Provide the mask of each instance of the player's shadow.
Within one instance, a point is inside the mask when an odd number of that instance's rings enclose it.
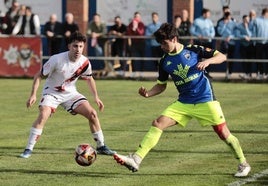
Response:
[[[230,152],[228,150],[224,151],[218,150],[220,151],[214,150],[189,150],[191,149],[184,150],[170,149],[166,150],[162,149],[152,149],[150,153],[169,153],[188,154],[230,154]],[[72,148],[60,148],[62,149],[57,148],[37,147],[39,148],[35,148],[34,154],[52,154],[71,153],[75,150]],[[23,149],[23,147],[20,148],[16,147],[10,147],[4,146],[6,147],[1,146],[3,147],[0,147],[0,156],[10,156],[19,157],[20,153],[22,153]],[[268,154],[268,151],[255,151],[245,150],[244,153],[249,154]],[[136,149],[120,149],[114,148],[113,150],[117,151],[119,153],[129,153],[134,151]],[[11,152],[10,151],[7,155],[6,153],[6,150],[10,150]],[[98,156],[102,156],[104,155],[100,155]]]
[[[225,175],[230,176],[233,174],[229,173],[218,172],[214,173],[194,172],[190,173],[180,172],[172,173],[162,172],[164,173],[158,172],[152,172],[150,173],[141,171],[136,173],[133,173],[127,170],[117,171],[119,170],[104,172],[92,171],[92,169],[89,171],[85,170],[84,172],[79,171],[57,170],[28,169],[18,168],[19,169],[13,168],[3,168],[5,169],[0,169],[0,173],[18,173],[25,174],[48,175],[59,175],[70,176],[81,177],[104,178],[116,178],[114,177],[122,178],[122,176],[134,176],[132,177],[141,176],[164,176],[162,177],[171,176],[207,176],[212,175],[217,176],[221,176]],[[48,148],[36,148],[34,153],[37,155],[48,154],[59,154],[63,152],[69,152],[73,151],[73,148],[64,148],[60,149]],[[162,152],[173,153],[213,153],[213,154],[217,153],[222,154],[223,152],[207,151],[189,151],[171,150],[173,151],[167,150],[158,150],[154,149],[151,153],[164,153]],[[10,154],[14,154],[14,157],[18,157],[19,153],[15,153],[20,151],[24,148],[12,147],[0,147],[0,152],[0,156],[2,156],[5,154],[1,154],[1,151],[9,149],[9,150],[13,151],[7,155],[10,157]],[[119,149],[115,149],[116,151],[121,152],[129,152],[133,150]],[[116,161],[114,166],[117,166]],[[110,159],[113,159],[112,155]],[[257,151],[253,153],[258,153]],[[224,152],[225,153],[230,153],[228,152]]]
[[[163,177],[170,176],[206,176],[210,175],[219,176],[225,175],[229,176],[233,174],[223,173],[213,173],[215,174],[207,173],[197,173],[199,172],[191,173],[184,173],[186,172],[180,173],[165,173],[167,172],[159,173],[160,172],[155,173],[151,173],[141,172],[133,173],[127,170],[118,172],[96,172],[92,171],[88,172],[66,171],[44,170],[38,170],[18,169],[2,169],[1,168],[0,173],[16,173],[27,174],[46,175],[62,175],[67,176],[84,177],[103,178],[113,178],[123,176],[143,176],[165,176]]]
[[[42,147],[38,147],[34,149],[34,154],[53,154],[68,153],[72,153],[74,150],[74,148],[52,148]],[[3,146],[0,146],[0,156],[10,156],[19,157],[19,155],[23,152],[24,148],[24,146],[22,147]]]
[[[164,153],[168,154],[169,153],[186,154],[221,154],[230,154],[230,150],[229,152],[228,149],[226,151],[204,150],[166,150],[160,149],[162,150],[157,149],[153,149],[149,152],[151,153],[155,153],[159,154],[160,153]],[[244,153],[247,154],[260,154],[260,155],[264,154],[268,154],[268,151],[256,151],[244,150]],[[136,149],[112,149],[114,150],[121,153],[129,153],[134,151]]]
[[[211,128],[210,130],[209,128],[205,130],[191,130],[187,129],[175,130],[165,130],[164,133],[187,133],[185,134],[190,133],[214,133],[213,129]],[[252,130],[233,130],[230,132],[234,133],[249,134],[268,134],[268,131]],[[124,132],[127,130],[121,129],[106,129],[106,131],[113,132]],[[143,133],[147,133],[149,131],[147,130],[131,130],[131,132]]]
[[[37,170],[19,169],[1,169],[0,172],[7,173],[14,173],[31,174],[48,175],[62,175],[67,176],[84,177],[105,177],[105,178],[109,177],[113,178],[116,173],[111,173],[95,172],[89,171],[91,172],[86,172],[68,171],[64,171],[46,170]]]

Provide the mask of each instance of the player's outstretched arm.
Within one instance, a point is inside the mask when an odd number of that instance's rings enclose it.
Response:
[[[145,88],[144,87],[140,87],[139,91],[138,91],[140,95],[146,98],[154,96],[159,94],[163,92],[163,90],[164,92],[166,88],[166,84],[155,84],[149,91]]]
[[[93,77],[89,77],[91,78],[87,79],[87,83],[92,94],[93,94],[95,101],[98,106],[99,110],[102,111],[104,110],[104,105],[102,101],[100,99],[98,95],[98,94],[95,81]]]
[[[31,107],[36,101],[36,96],[38,88],[42,79],[42,76],[40,70],[34,77],[32,88],[30,97],[29,98],[26,103],[27,108]]]
[[[219,52],[217,52],[213,57],[206,59],[203,61],[198,63],[197,65],[197,69],[202,71],[211,64],[219,64],[225,61],[226,61],[227,57],[223,53]]]

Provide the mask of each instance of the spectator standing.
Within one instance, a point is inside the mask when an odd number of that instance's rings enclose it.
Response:
[[[0,35],[3,34],[5,34],[7,27],[8,27],[6,23],[5,22],[5,18],[6,17],[2,16],[1,10],[0,12]]]
[[[237,26],[237,24],[236,22],[232,20],[231,14],[230,12],[226,12],[222,21],[220,21],[218,26],[217,29],[218,32],[224,40],[221,43],[220,51],[225,54],[227,54],[227,57],[230,59],[234,58],[236,41],[232,39],[235,37],[235,30]],[[233,69],[233,63],[231,62],[227,62],[226,77],[226,79],[229,79],[231,76]]]
[[[26,13],[26,5],[20,5],[19,11],[19,15],[22,16],[24,16]]]
[[[143,22],[142,23],[141,15],[139,12],[135,12],[132,20],[128,26],[127,29],[127,35],[132,36],[144,36],[145,32],[145,26]],[[132,57],[144,57],[145,55],[145,42],[143,38],[132,38],[127,41],[129,41],[128,45],[130,46],[130,52]],[[142,72],[144,69],[144,61],[138,60],[133,60],[132,63],[133,74],[130,76],[135,77],[137,72],[140,71],[140,77],[142,76]]]
[[[252,9],[251,11],[250,9],[249,16],[250,27],[251,25],[250,29],[254,29],[252,28],[253,26],[253,22],[256,18],[257,17],[256,12],[256,11]]]
[[[113,36],[116,37],[112,39],[111,52],[112,56],[118,56],[120,57],[125,56],[125,46],[126,40],[122,38],[126,33],[127,29],[127,25],[123,24],[120,16],[116,16],[114,19],[114,25],[112,26],[111,27],[108,33],[109,36]],[[114,63],[114,68],[117,68],[119,71],[119,75],[125,76],[124,75],[126,68],[126,63],[124,60],[120,60],[120,62]]]
[[[178,35],[183,37],[184,36],[189,36],[191,35],[190,32],[191,23],[187,21],[184,21],[183,23],[182,16],[180,15],[175,15],[173,25],[174,23],[174,25],[178,32]],[[185,45],[185,46],[189,44],[190,44],[190,40],[188,39],[183,39],[180,37],[179,39],[181,44]]]
[[[236,37],[240,38],[240,57],[243,59],[251,59],[251,49],[252,51],[251,42],[252,44],[251,39],[252,34],[249,27],[249,17],[248,15],[244,15],[242,18],[243,21],[237,26],[236,33]],[[243,60],[242,64],[244,72],[244,74],[240,75],[239,76],[243,79],[249,79],[251,78],[251,74],[252,66],[250,62],[244,62]]]
[[[57,21],[57,15],[55,14],[51,14],[48,23],[47,21],[44,27],[44,34],[46,35],[48,42],[49,55],[53,55],[59,53],[62,41],[63,32],[62,31],[62,25],[61,23]]]
[[[190,29],[192,24],[189,19],[189,14],[187,10],[185,9],[182,10],[181,22],[180,26],[181,34],[180,32],[179,36],[191,36]],[[181,39],[180,41],[183,45],[187,45],[191,43],[191,40],[189,39]]]
[[[5,15],[4,20],[4,21],[7,25],[7,27],[5,31],[3,32],[6,34],[12,34],[12,32],[16,24],[17,23],[20,16],[19,12],[20,8],[20,7],[19,3],[15,0],[13,2],[12,0],[12,5],[9,9]]]
[[[213,24],[210,18],[211,14],[209,9],[204,8],[202,11],[202,16],[201,16],[198,18],[196,18],[191,26],[190,31],[191,35],[198,37],[198,39],[195,39],[194,42],[195,45],[200,45],[209,48],[214,48],[213,45],[212,39],[215,35],[215,29]],[[211,78],[210,74],[209,76],[210,68],[209,66],[207,69],[206,67],[206,73],[207,77]]]
[[[12,35],[40,35],[41,30],[40,29],[40,21],[38,15],[32,13],[32,9],[30,6],[26,6],[25,13],[25,15],[21,15],[19,19],[12,32]]]
[[[222,9],[223,16],[217,21],[215,32],[216,32],[216,36],[222,36],[218,33],[217,28],[218,27],[220,22],[224,20],[225,14],[226,12],[230,12],[231,13],[229,6],[223,6]],[[232,20],[234,20],[233,17]]]
[[[176,15],[175,14],[173,23],[177,31],[179,36],[181,36],[183,33],[183,31],[181,27],[182,19],[181,15]]]
[[[65,21],[62,26],[63,27],[63,31],[65,42],[65,50],[68,50],[68,47],[69,39],[72,33],[77,32],[75,31],[79,31],[79,27],[78,26],[74,21],[74,17],[72,13],[66,13],[65,16]]]
[[[95,55],[98,56],[103,56],[103,51],[104,45],[106,40],[103,38],[102,37],[107,34],[107,31],[105,23],[102,22],[100,14],[94,14],[93,19],[89,24],[88,27],[87,34],[91,39],[91,47],[93,47],[95,52]]]
[[[268,8],[264,8],[262,11],[262,15],[261,16],[256,18],[253,22],[253,36],[255,37],[259,37],[260,39],[256,41],[256,58],[259,59],[268,59],[268,52],[267,54],[268,48],[268,31],[267,33],[268,27]],[[257,63],[257,79],[261,80],[267,78],[268,69],[267,68],[267,64],[265,63]]]
[[[209,48],[213,48],[212,43],[212,39],[215,35],[215,30],[212,22],[210,18],[210,10],[208,9],[203,9],[202,12],[202,16],[198,18],[195,19],[190,29],[191,34],[194,36],[198,37],[198,39],[195,39],[194,42],[197,45],[201,45]]]
[[[250,9],[249,16],[249,29],[252,35],[252,37],[255,37],[253,32],[254,29],[253,28],[254,20],[256,19],[257,15],[255,10],[253,8],[251,11]],[[251,39],[250,46],[249,45],[250,49],[250,53],[248,55],[250,56],[249,59],[256,59],[256,41]],[[258,65],[256,64],[258,63],[255,62],[251,63],[252,68],[251,71],[251,72],[255,72],[255,67]]]
[[[158,30],[160,28],[161,24],[159,21],[159,16],[157,12],[153,12],[151,16],[152,16],[152,23],[148,24],[146,28],[145,35],[147,36],[154,37],[154,32]],[[152,58],[153,57],[162,57],[163,53],[160,45],[155,39],[151,39],[149,40],[149,44],[151,51]],[[154,61],[156,67],[158,68],[158,60],[156,61]]]

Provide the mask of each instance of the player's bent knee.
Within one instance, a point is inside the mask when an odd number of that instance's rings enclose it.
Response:
[[[91,121],[93,121],[98,117],[97,114],[96,110],[91,110],[88,115],[88,119]]]
[[[226,123],[224,121],[224,123],[214,126],[213,127],[214,131],[217,133],[220,138],[220,139],[225,140],[228,136],[230,134],[225,131],[226,127]]]

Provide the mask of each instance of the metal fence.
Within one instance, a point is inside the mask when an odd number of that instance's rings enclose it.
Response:
[[[98,74],[96,75],[101,76],[101,74],[105,74],[116,71],[115,70],[114,65],[114,63],[118,63],[118,61],[126,61],[128,65],[129,66],[128,71],[132,71],[131,66],[132,61],[134,60],[138,60],[146,62],[151,61],[156,61],[160,60],[160,58],[154,57],[150,57],[146,56],[142,57],[133,56],[127,55],[129,56],[117,56],[115,57],[111,55],[111,47],[112,43],[111,41],[118,38],[126,40],[133,39],[139,39],[149,41],[155,37],[147,36],[124,36],[120,37],[110,36],[108,35],[101,38],[107,42],[105,42],[104,47],[104,55],[100,56],[88,55],[88,58],[92,61],[96,60],[103,61],[104,65],[103,69],[96,70],[92,69]],[[238,57],[231,59],[227,58],[226,62],[239,63],[247,62],[252,63],[268,63],[268,59],[242,59]],[[220,42],[224,40],[224,38],[220,37],[216,37],[212,38],[201,38],[205,40],[209,39],[213,40],[215,48],[219,50]],[[191,36],[187,37],[179,37],[180,40],[184,40],[193,41],[196,39],[200,40],[200,38],[199,38]],[[266,38],[251,38],[251,42],[266,41],[267,41],[268,44],[268,39]],[[239,48],[239,44],[240,38],[232,38],[232,40],[235,40],[237,44],[236,43],[236,48]],[[50,56],[48,55],[43,55],[41,60],[46,61]],[[46,40],[46,36],[45,35],[41,35],[42,41]],[[11,36],[14,37],[37,37],[35,36]],[[8,35],[0,35],[0,37],[11,37]],[[225,70],[228,71],[228,65],[226,65]],[[91,38],[88,37],[89,42]],[[44,44],[43,46],[43,51],[44,49]],[[62,41],[64,41],[63,38]]]

